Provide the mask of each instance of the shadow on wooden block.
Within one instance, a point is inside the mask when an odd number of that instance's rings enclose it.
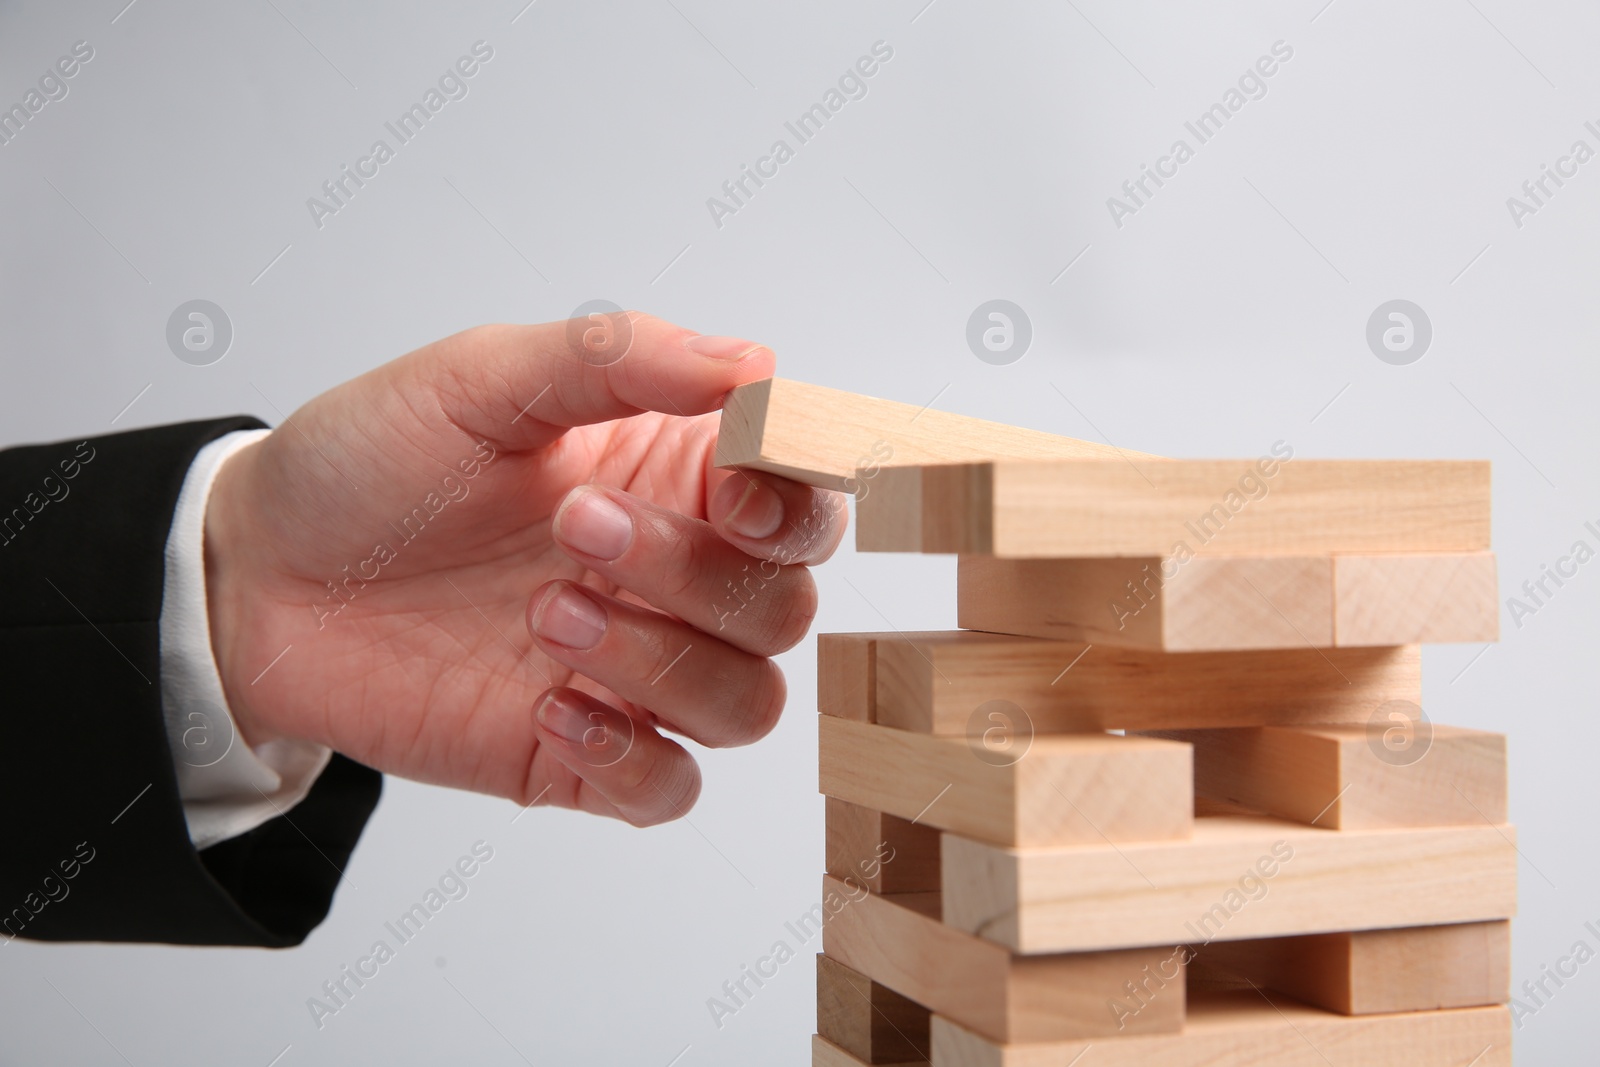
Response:
[[[817,955],[817,1005],[819,1034],[868,1065],[926,1061],[929,1056],[929,1010],[824,954]]]

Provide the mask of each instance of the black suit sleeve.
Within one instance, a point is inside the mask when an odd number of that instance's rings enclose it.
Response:
[[[325,917],[344,866],[379,798],[379,774],[336,754],[301,805],[251,832],[198,853],[189,837],[161,709],[159,630],[166,540],[184,477],[199,449],[224,433],[263,425],[244,417],[151,428],[75,442],[0,451],[0,805],[6,827],[0,865],[0,934],[49,940],[138,941],[280,947],[297,944]]]

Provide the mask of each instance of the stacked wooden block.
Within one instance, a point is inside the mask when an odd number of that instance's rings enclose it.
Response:
[[[1507,824],[1504,737],[1429,723],[1421,714],[1420,643],[1495,640],[1498,616],[1486,463],[1293,460],[1281,450],[1248,462],[1164,460],[776,380],[737,390],[725,411],[718,461],[857,492],[858,548],[958,553],[958,631],[828,634],[819,638],[820,762],[827,846],[814,1063],[1008,1067],[1231,1064],[1491,1067],[1510,1063],[1509,921],[1515,910],[1515,833]]]

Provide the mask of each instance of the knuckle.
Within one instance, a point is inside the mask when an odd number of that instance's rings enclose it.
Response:
[[[704,742],[710,747],[734,747],[753,743],[767,736],[778,725],[786,700],[786,682],[780,669],[769,660],[761,660],[757,671],[747,684],[732,694],[732,709],[726,720],[727,728],[723,736]]]
[[[632,803],[617,806],[628,823],[641,828],[673,821],[687,814],[698,800],[701,784],[698,768],[681,748],[675,745],[651,758],[637,760],[639,766],[630,772],[623,786],[632,799]]]
[[[655,759],[645,750],[635,746],[620,763],[618,770],[618,786],[628,795],[639,794],[646,796],[650,795],[649,786],[659,760]]]
[[[656,523],[656,539],[658,544],[657,587],[664,597],[673,601],[686,599],[707,584],[706,577],[710,565],[704,544],[688,531],[669,521]]]
[[[492,345],[504,339],[508,331],[506,325],[494,323],[487,323],[470,326],[458,335],[465,346],[481,346]]]
[[[789,531],[778,546],[771,550],[772,557],[782,564],[817,562],[830,554],[842,534],[847,512],[842,494],[819,490],[813,492],[811,508],[792,523]]]
[[[771,599],[771,607],[762,619],[757,634],[760,651],[766,655],[775,655],[796,646],[807,634],[818,610],[818,594],[815,581],[806,569],[792,569],[789,573],[792,582],[782,595]]]
[[[792,647],[804,638],[818,609],[818,596],[815,582],[808,570],[802,567],[781,567],[773,561],[758,561],[755,567],[746,567],[737,583],[730,580],[712,606],[717,632],[728,635],[740,646],[763,656],[775,655]]]
[[[775,562],[762,560],[747,560],[738,571],[724,577],[721,585],[715,588],[710,608],[717,619],[719,631],[725,630],[730,622],[737,620],[738,626],[742,629],[760,621],[768,609],[762,604],[773,599],[772,585],[782,576],[782,567]],[[745,609],[751,609],[747,617]]]
[[[637,681],[643,683],[645,690],[654,690],[663,679],[667,679],[674,688],[681,678],[669,678],[669,675],[676,674],[696,665],[694,649],[699,640],[698,635],[686,642],[683,636],[663,631],[647,642],[641,662],[648,664],[645,671],[638,676]]]
[[[780,668],[769,661],[764,661],[758,684],[750,695],[750,725],[749,740],[754,741],[765,737],[777,726],[786,702],[786,682]]]

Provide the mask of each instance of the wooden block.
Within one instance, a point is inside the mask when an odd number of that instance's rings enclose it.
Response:
[[[1049,1040],[1123,1033],[1172,1032],[1183,1026],[1185,997],[1181,958],[1170,947],[1023,957],[939,922],[938,894],[871,895],[855,890],[854,899],[831,912],[823,929],[823,944],[826,955],[917,1002],[997,1041]],[[1142,1010],[1117,1012],[1112,1006],[1130,995],[1130,988],[1144,991]],[[825,876],[823,897],[839,898],[852,892],[843,882]]]
[[[1027,559],[963,556],[958,566],[959,622],[964,628],[1064,640],[1175,651],[1390,645],[1498,640],[1498,609],[1495,558],[1491,552],[1472,553],[1309,556],[1197,556],[1180,563],[1176,557]]]
[[[1491,552],[1430,555],[1339,556],[1334,558],[1335,612],[1335,643],[1344,646],[1497,641],[1499,634],[1499,608],[1496,561]]]
[[[931,1023],[932,1062],[940,1067],[1067,1067],[1136,1067],[1478,1067],[1511,1067],[1511,1015],[1504,1006],[1348,1018],[1278,997],[1267,998],[1249,990],[1211,995],[1192,993],[1188,1017],[1182,1034],[1123,1036],[1097,1039],[1003,1045],[937,1014]]]
[[[1478,552],[1490,547],[1489,465],[1485,462],[1398,460],[1190,460],[1117,458],[1043,461],[1014,459],[942,467],[894,467],[881,470],[857,510],[857,546],[859,550],[964,553],[1010,558],[1150,557]]]
[[[901,818],[832,797],[826,797],[826,871],[833,876],[861,884],[874,893],[938,891],[940,882],[939,850],[942,834],[933,826],[916,824]]]
[[[1037,734],[1114,729],[1145,730],[1197,726],[1237,726],[1276,723],[1364,723],[1388,701],[1421,702],[1420,650],[1416,646],[1338,650],[1294,649],[1240,652],[1168,653],[968,631],[875,635],[875,722],[907,730],[961,736],[973,727],[974,711],[991,700],[1008,700],[1023,709]]]
[[[958,463],[1004,457],[1047,458],[1143,456],[1113,447],[778,378],[737,386],[724,401],[716,452],[717,466],[764,470],[818,487],[860,493],[863,485],[872,489],[875,470],[890,465]]]
[[[947,923],[1023,953],[1082,951],[1109,947],[1207,942],[1296,934],[1496,920],[1513,917],[1516,903],[1516,854],[1513,828],[1487,825],[1397,830],[1328,830],[1270,818],[1213,816],[1195,820],[1191,841],[1025,849],[1002,848],[947,833],[941,845],[943,916]]]
[[[981,732],[972,738],[938,737],[821,715],[819,719],[821,792],[826,795],[989,842],[1019,845],[1122,842],[1186,838],[1193,820],[1189,746],[1178,742],[1103,734],[1036,736],[1013,745],[1001,762],[984,758],[1001,749],[986,748]]]
[[[1251,983],[1342,1014],[1359,1015],[1505,1004],[1510,998],[1510,923],[1489,922],[1331,933],[1229,942],[1217,941],[1203,947],[1190,962],[1191,973],[1212,971],[1239,976]]]
[[[812,1035],[812,1067],[872,1067],[867,1063],[820,1035]],[[887,1065],[887,1067],[927,1067],[929,1061],[924,1060],[907,1061],[897,1065]]]
[[[1324,648],[1334,645],[1333,566],[1331,557],[1197,557],[1180,564],[1171,558],[1000,559],[984,556],[962,556],[958,566],[958,622],[963,628],[1107,645],[1176,651]]]
[[[832,633],[818,635],[818,697],[820,713],[865,722],[874,722],[874,642],[879,639],[896,635],[873,633]]]
[[[927,1062],[929,1054],[929,1010],[837,961],[819,953],[817,961],[818,1034],[865,1063]]]
[[[1259,812],[1337,830],[1496,824],[1507,820],[1507,760],[1505,735],[1429,723],[1415,725],[1401,719],[1401,725],[1283,726],[1157,731],[1153,735],[1194,745],[1195,795],[1235,804]],[[1384,745],[1389,730],[1402,731],[1407,748],[1392,751]]]

